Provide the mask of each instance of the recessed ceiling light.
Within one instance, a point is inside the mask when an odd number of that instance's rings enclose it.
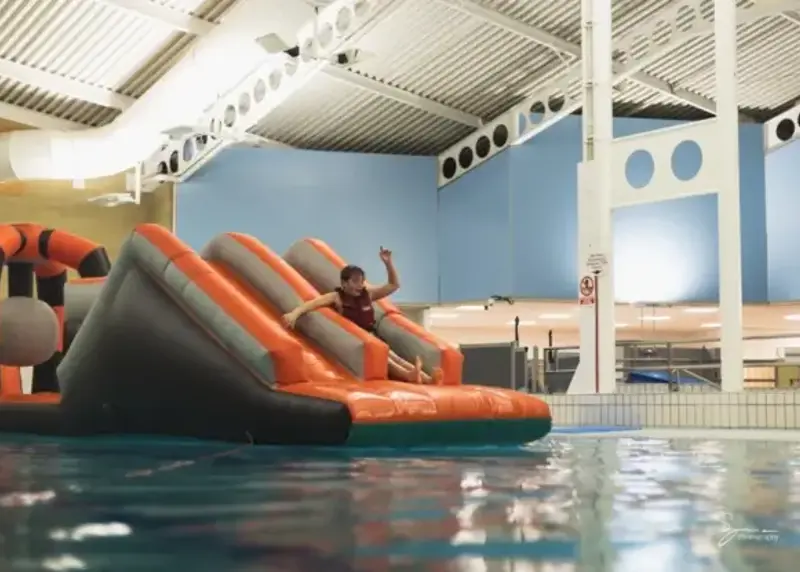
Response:
[[[628,326],[628,324],[626,323],[616,323],[615,326],[615,328],[624,328]]]
[[[543,314],[539,316],[540,319],[547,320],[563,320],[568,319],[572,316],[569,314],[565,314],[554,313],[550,314]]]
[[[800,314],[791,314],[785,316],[785,319],[791,321],[800,321]]]
[[[707,314],[716,313],[719,309],[712,307],[690,307],[684,309],[684,313],[695,314]]]
[[[719,323],[704,323],[700,326],[703,328],[718,328],[722,325]]]
[[[641,317],[641,321],[647,321],[651,322],[660,321],[666,321],[672,319],[668,316],[664,316],[662,315],[660,316],[645,316]]]
[[[436,313],[431,313],[429,317],[432,319],[454,319],[459,317],[459,314],[455,313],[439,312],[434,312]]]
[[[463,311],[483,311],[485,310],[484,306],[480,305],[463,305],[456,307],[456,310]]]
[[[533,320],[520,320],[519,325],[522,326],[533,326],[537,324],[537,322]],[[508,325],[515,325],[515,321],[514,320],[510,320],[507,324]]]

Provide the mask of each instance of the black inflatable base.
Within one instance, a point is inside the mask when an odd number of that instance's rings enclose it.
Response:
[[[69,434],[66,430],[62,418],[60,406],[56,404],[16,403],[0,403],[0,433],[12,433],[60,436]]]
[[[336,424],[332,427],[330,413],[325,411],[323,417],[311,415],[299,415],[290,420],[275,414],[276,410],[291,413],[293,401],[305,398],[278,392],[267,392],[276,398],[270,407],[259,409],[239,407],[238,414],[225,406],[216,414],[198,415],[190,406],[179,412],[154,409],[152,417],[128,418],[125,411],[109,406],[102,413],[83,420],[57,404],[25,403],[0,403],[0,434],[22,434],[61,437],[125,436],[187,438],[225,442],[265,445],[297,445],[334,446],[346,444],[352,424],[345,407],[336,418]]]

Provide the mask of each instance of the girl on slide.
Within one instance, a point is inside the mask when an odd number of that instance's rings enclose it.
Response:
[[[298,318],[312,311],[326,307],[335,308],[340,314],[371,334],[376,335],[376,322],[373,302],[389,296],[399,289],[399,279],[393,264],[391,251],[381,247],[379,255],[387,269],[387,281],[384,285],[376,287],[365,285],[365,272],[360,267],[353,265],[344,266],[340,273],[340,286],[334,291],[320,296],[303,304],[283,316],[285,322],[290,328],[294,328]],[[391,378],[400,381],[415,383],[432,383],[432,378],[423,372],[419,358],[415,364],[408,362],[390,350],[389,357],[389,374]]]

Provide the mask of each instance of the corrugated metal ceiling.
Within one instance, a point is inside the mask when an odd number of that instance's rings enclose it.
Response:
[[[91,86],[135,97],[139,96],[162,75],[193,37],[186,34],[175,32],[172,27],[99,0],[0,0],[0,59],[17,63]],[[55,117],[89,125],[101,125],[114,119],[119,111],[76,99],[72,99],[7,78],[0,78],[0,101],[49,114]],[[172,9],[213,19],[232,4],[234,0],[169,0],[158,3]]]
[[[435,141],[446,140],[457,140],[469,134],[471,128],[433,115],[362,89],[346,85],[322,75],[293,97],[290,103],[280,106],[251,131],[264,137],[302,148],[341,150],[366,149],[375,153],[391,153],[401,147],[408,154],[434,154],[439,151]]]
[[[375,25],[357,45],[363,55],[348,71],[488,121],[525,97],[547,72],[565,68],[575,60],[501,27],[465,13],[448,0],[394,0],[403,4],[391,17]],[[186,50],[194,36],[114,5],[111,0],[0,0],[0,58],[132,98],[140,97]],[[469,133],[472,128],[361,87],[321,74],[257,125],[253,132],[299,147],[395,153],[438,153]],[[800,94],[800,75],[792,73],[800,59],[800,17],[776,15],[739,27],[740,102],[744,110],[759,119],[766,119]],[[79,100],[0,76],[0,101],[87,125],[102,125],[114,119],[121,110]],[[479,6],[550,33],[576,45],[580,42],[580,0],[473,0]],[[673,86],[713,100],[713,39],[696,38],[647,67],[646,73]],[[618,87],[616,112],[682,118],[705,117],[705,113],[631,80]],[[674,0],[614,0],[615,36],[636,28]],[[143,0],[216,23],[236,0]]]
[[[551,70],[566,69],[574,59],[453,8],[449,2],[436,0],[409,0],[394,19],[384,22],[358,44],[370,55],[349,70],[457,109],[490,120],[523,99]],[[400,153],[419,153],[421,149],[443,150],[459,140],[470,128],[456,125],[444,129],[448,122],[432,116],[420,126],[414,121],[418,113],[392,105],[383,107],[380,124],[387,121],[390,129],[404,133],[387,138],[354,91],[331,89],[329,80],[317,80],[307,89],[321,94],[317,101],[310,93],[288,101],[255,129],[256,133],[300,146],[386,151],[386,141],[397,141],[388,150]],[[800,92],[800,78],[791,78],[791,62],[800,57],[800,26],[777,16],[740,26],[740,100],[743,111],[762,121]],[[713,37],[698,38],[675,50],[644,71],[671,86],[714,100]],[[522,23],[539,28],[577,45],[580,41],[580,0],[482,0],[478,4]],[[681,119],[708,118],[708,113],[631,80],[618,85],[615,107],[617,113]],[[613,4],[615,37],[623,36],[675,3],[668,0],[616,0]],[[786,63],[784,77],[778,77],[762,64],[765,60]],[[300,127],[287,137],[286,124]],[[327,109],[335,110],[336,119],[328,118]],[[313,120],[306,112],[312,108],[318,118]],[[701,12],[711,6],[707,0],[701,4]],[[739,6],[752,4],[747,0],[739,0]],[[389,109],[397,109],[396,115],[388,117]]]
[[[180,33],[172,33],[154,49],[150,49],[150,55],[144,64],[132,69],[126,80],[117,90],[121,93],[134,97],[140,97],[180,59],[195,38],[191,35]],[[200,18],[207,21],[217,23],[223,14],[234,4],[236,0],[165,0],[163,4]]]

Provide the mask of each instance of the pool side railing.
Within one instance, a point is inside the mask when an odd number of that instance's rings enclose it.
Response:
[[[568,426],[731,428],[800,429],[800,391],[795,391],[800,383],[800,359],[744,359],[745,374],[744,391],[736,393],[722,392],[719,380],[720,370],[719,349],[708,345],[719,341],[710,339],[685,341],[624,341],[617,344],[617,376],[616,393],[601,395],[575,395],[566,393],[578,362],[578,347],[572,346],[533,348],[530,389],[550,404],[555,425]],[[798,337],[784,335],[750,337],[745,340],[773,340]]]

